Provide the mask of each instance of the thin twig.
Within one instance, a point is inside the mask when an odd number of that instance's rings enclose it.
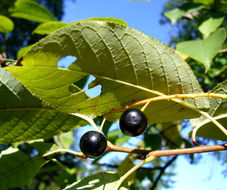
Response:
[[[215,145],[203,145],[195,147],[189,148],[176,149],[164,150],[157,150],[153,151],[151,150],[137,149],[122,147],[117,146],[110,143],[108,145],[108,152],[113,151],[124,152],[128,153],[141,154],[146,154],[146,158],[150,157],[151,156],[159,157],[164,156],[180,155],[187,154],[199,153],[208,152],[220,151],[227,150],[227,144]]]
[[[221,49],[223,50],[219,50],[218,53],[226,53],[227,51],[227,49]]]
[[[57,149],[57,150],[49,152],[43,155],[44,157],[51,156],[55,154],[62,153],[69,153],[75,155],[73,156],[83,157],[81,158],[86,158],[86,157],[82,152],[78,152],[67,149]]]
[[[77,113],[75,113],[71,114],[81,118],[85,120],[97,131],[99,131],[98,127],[97,126],[93,120],[93,119],[85,115]]]
[[[114,109],[109,112],[105,114],[105,117],[109,117],[107,116],[109,115],[116,112],[121,112],[131,107],[145,104],[149,102],[161,101],[165,100],[164,101],[168,100],[167,101],[174,99],[185,98],[192,98],[207,97],[212,97],[224,99],[227,99],[227,95],[223,94],[211,93],[207,92],[209,93],[190,94],[182,94],[168,95],[164,95],[151,98],[146,99],[141,101],[135,102],[131,104],[124,106],[118,109]],[[178,102],[177,100],[177,103],[181,103],[183,105],[185,104],[182,102]],[[192,108],[190,107],[192,106],[187,105],[184,106]],[[193,108],[195,109],[194,106]]]

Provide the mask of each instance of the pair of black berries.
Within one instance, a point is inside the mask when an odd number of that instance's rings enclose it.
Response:
[[[129,136],[137,136],[143,133],[145,130],[147,126],[147,118],[144,113],[140,110],[139,109],[131,108],[132,109],[127,109],[122,115],[119,122],[122,133]],[[105,153],[107,146],[107,141],[105,137],[100,133],[96,131],[88,131],[81,137],[80,142],[80,148],[81,150],[87,157],[92,158],[97,158],[101,156],[101,155]]]

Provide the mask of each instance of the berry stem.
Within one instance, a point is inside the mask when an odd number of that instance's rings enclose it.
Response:
[[[227,117],[227,114],[219,115],[221,116],[212,117],[208,114],[205,112],[201,113],[206,117],[209,118],[203,122],[199,123],[199,125],[198,125],[192,130],[192,134],[191,139],[193,144],[197,146],[199,145],[196,141],[196,134],[199,128],[206,124],[207,123],[211,121],[227,136],[227,130],[216,120],[219,119]]]
[[[146,159],[140,162],[129,170],[128,172],[123,175],[117,183],[115,187],[114,186],[114,190],[118,190],[121,185],[125,179],[126,179],[133,173],[142,166],[146,163],[151,161],[155,159],[156,158],[155,156],[151,156],[148,161],[147,159]]]
[[[109,115],[116,112],[121,112],[131,107],[141,105],[152,102],[167,100],[167,101],[172,100],[191,109],[195,110],[197,108],[193,106],[184,101],[179,99],[180,98],[191,98],[208,97],[212,97],[216,98],[227,99],[227,95],[223,94],[211,93],[200,93],[198,94],[184,94],[166,95],[160,95],[156,97],[150,98],[130,104],[118,109],[114,109],[109,112],[105,114],[105,117],[109,117],[107,116]]]
[[[99,131],[98,127],[97,126],[93,120],[94,119],[92,119],[89,117],[85,115],[77,113],[75,113],[71,114],[81,118],[85,120],[97,131]]]
[[[60,149],[50,152],[47,153],[42,156],[44,157],[51,156],[58,153],[69,153],[75,155],[73,156],[83,157],[81,158],[86,158],[86,157],[82,152],[78,152],[67,149]]]
[[[148,101],[141,109],[142,112],[144,112],[144,111],[150,103],[152,101]]]
[[[106,119],[107,118],[103,117],[102,123],[101,123],[99,131],[101,133],[103,129]]]

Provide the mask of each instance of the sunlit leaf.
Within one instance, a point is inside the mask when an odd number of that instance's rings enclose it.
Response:
[[[0,32],[6,34],[12,31],[14,27],[14,24],[12,20],[5,16],[1,15],[0,16]]]
[[[53,109],[45,105],[43,105],[39,99],[33,95],[6,70],[0,68],[0,98],[1,96],[0,105],[0,143],[10,143],[20,141],[24,141],[33,139],[44,138],[49,138],[55,135],[79,126],[83,125],[83,121],[76,117]]]
[[[49,34],[54,31],[62,27],[67,25],[67,23],[62,22],[58,21],[54,21],[52,22],[48,22],[40,24],[33,32],[33,33],[43,35]]]
[[[222,23],[224,19],[224,17],[220,17],[220,16],[218,17],[211,17],[203,22],[199,27],[200,28],[198,28],[200,32],[204,35],[205,39],[207,37],[219,27]]]
[[[200,3],[206,5],[210,5],[214,3],[214,0],[193,0],[194,3]]]
[[[28,50],[33,46],[31,45],[23,47],[17,52],[17,59],[19,59],[28,52]]]
[[[24,19],[38,22],[42,23],[44,22],[55,21],[55,18],[53,14],[47,9],[33,0],[17,0],[14,4],[14,6],[9,9],[9,11],[11,14],[11,16]]]
[[[129,171],[130,168],[134,167],[134,165],[133,160],[134,162],[133,156],[129,154],[123,162],[119,165],[118,169],[118,173],[121,177],[122,176]],[[136,173],[134,173],[128,177],[127,180],[128,185],[130,185],[134,182]]]
[[[101,116],[115,108],[119,108],[130,103],[152,97],[166,94],[201,93],[202,91],[197,80],[189,66],[170,48],[158,41],[136,30],[126,26],[112,22],[98,21],[84,21],[77,24],[72,24],[52,33],[34,46],[30,50],[18,64],[23,66],[7,67],[14,76],[36,95],[54,107],[63,111],[73,113],[77,112],[85,114],[93,114],[97,116]],[[187,118],[198,117],[197,113],[183,105],[177,103],[172,101],[151,102],[145,111],[150,123],[172,121]],[[91,98],[86,95],[86,91],[80,89],[73,83],[88,75],[93,75],[96,79],[89,84],[89,89],[101,84],[101,95]],[[185,104],[199,108],[206,108],[209,106],[206,98],[198,98],[196,99],[186,99]],[[74,56],[78,59],[67,69],[57,67],[58,60],[69,55]],[[109,116],[113,120],[119,118],[119,114]]]
[[[197,4],[188,3],[184,4],[180,7],[174,9],[166,12],[163,14],[169,19],[170,19],[172,25],[176,23],[176,21],[180,19],[181,18],[186,15],[197,11],[203,8],[204,8],[204,6],[200,4]]]
[[[74,142],[74,138],[73,133],[74,132],[70,131],[66,133],[64,133],[54,137],[56,143],[59,147],[64,148],[69,148],[72,144]]]
[[[192,119],[191,122],[194,127],[199,125],[201,126],[196,134],[198,136],[199,136],[212,139],[227,141],[227,138],[221,130],[216,126],[209,120],[203,116],[202,116],[198,119]],[[211,106],[208,113],[213,117],[220,123],[227,129],[227,101],[226,99],[214,98],[210,98],[210,106]],[[223,94],[227,94],[227,80],[226,80],[213,89],[212,92],[217,93]]]
[[[205,39],[203,40],[195,40],[182,42],[177,44],[176,49],[180,52],[191,57],[192,58],[202,63],[206,69],[206,71],[210,68],[212,61],[215,56],[221,48],[226,38],[226,32],[224,28],[221,28],[216,31],[211,35]]]
[[[103,172],[93,175],[91,175],[70,185],[65,188],[64,190],[73,190],[84,189],[101,190],[113,190],[116,184],[116,183],[119,179],[119,174],[111,172]],[[120,187],[119,190],[126,190],[129,188],[124,187]]]

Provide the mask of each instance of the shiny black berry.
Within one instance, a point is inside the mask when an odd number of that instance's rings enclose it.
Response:
[[[80,142],[80,148],[81,150],[87,157],[92,158],[97,158],[101,156],[101,155],[105,153],[107,146],[107,141],[105,137],[100,133],[96,131],[88,131],[81,137]]]
[[[147,118],[143,112],[138,109],[134,108],[129,108],[131,109],[126,110],[122,115],[120,119],[120,128],[123,134],[130,136],[137,136],[143,133],[145,130],[147,126]]]

